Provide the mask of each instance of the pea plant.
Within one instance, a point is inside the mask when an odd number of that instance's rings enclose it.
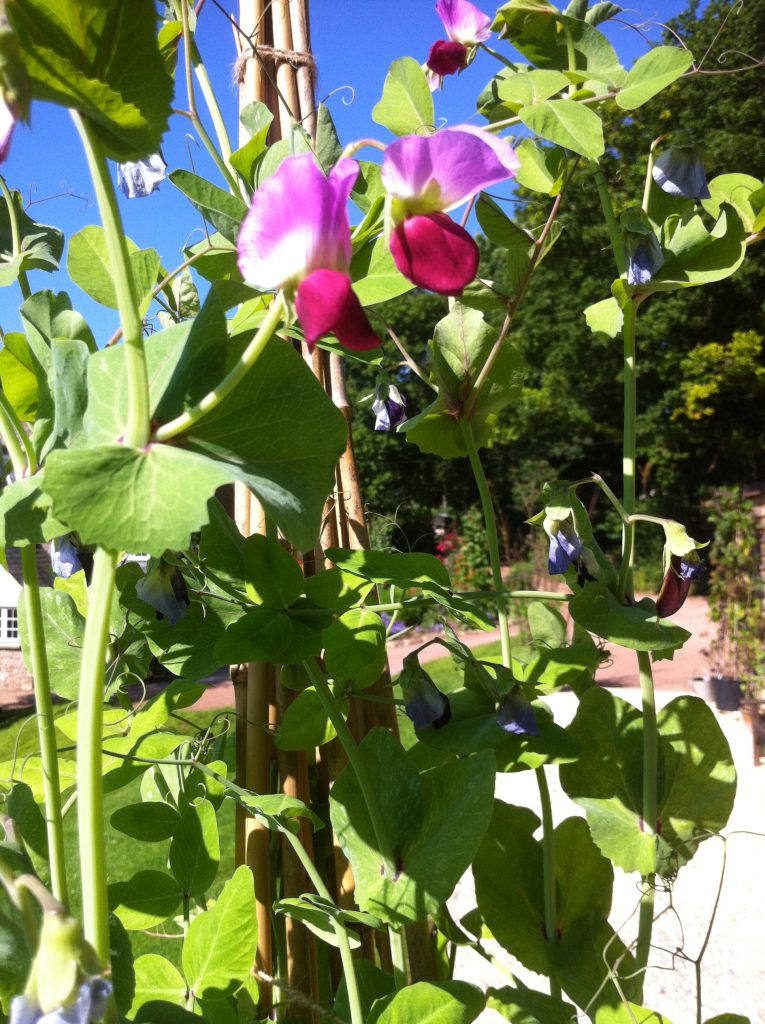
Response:
[[[671,124],[645,155],[645,190],[620,210],[606,174],[609,117],[640,117],[640,107],[701,69],[682,45],[657,45],[626,68],[599,27],[620,12],[615,4],[573,0],[563,12],[545,0],[511,0],[490,17],[465,0],[437,0],[445,36],[423,57],[395,60],[372,113],[380,137],[341,142],[325,106],[274,138],[273,111],[256,99],[242,107],[240,148],[213,92],[194,32],[203,13],[187,0],[56,0],[0,1],[0,160],[8,157],[14,125],[41,102],[69,111],[88,163],[100,221],[68,238],[66,269],[73,284],[120,316],[116,335],[97,339],[67,292],[32,287],[63,258],[64,235],[28,216],[19,192],[0,178],[0,286],[19,290],[21,331],[5,330],[0,358],[0,431],[7,456],[0,502],[2,547],[20,547],[24,580],[19,629],[34,682],[39,753],[0,765],[4,841],[0,847],[0,1010],[14,1024],[129,1020],[144,1024],[333,1018],[350,1024],[470,1023],[488,1006],[513,1023],[667,1021],[642,999],[656,912],[653,898],[728,821],[737,783],[730,750],[712,712],[698,697],[681,696],[656,713],[651,664],[681,648],[690,634],[672,621],[702,567],[702,547],[677,521],[638,514],[635,493],[636,358],[640,307],[676,290],[712,284],[736,272],[765,225],[763,184],[732,169],[708,183],[690,125]],[[581,312],[583,363],[592,331],[623,342],[624,479],[549,480],[530,523],[549,539],[549,590],[514,592],[503,584],[496,516],[480,456],[524,379],[512,328],[560,232],[559,213],[573,188],[596,188],[614,259],[601,300]],[[339,460],[350,457],[348,421],[313,371],[328,352],[335,372],[345,358],[364,362],[377,382],[376,423],[427,454],[462,461],[476,483],[487,541],[488,590],[455,590],[443,561],[428,554],[368,550],[355,528],[322,533]],[[116,192],[146,197],[167,174],[160,143],[185,89],[192,125],[216,166],[216,182],[181,168],[168,177],[210,228],[173,271],[125,235]],[[394,686],[387,673],[386,642],[400,613],[413,607],[435,608],[445,623],[437,642],[454,658],[455,686],[442,693],[412,652]],[[415,287],[446,297],[422,362],[387,335],[374,307]],[[435,128],[438,89],[459,88],[458,72],[479,58],[496,72],[480,94],[472,123]],[[635,599],[632,580],[636,529],[664,532],[665,582],[656,598]],[[634,651],[640,708],[593,685],[605,642]],[[201,728],[189,712],[220,665],[232,665],[238,709]],[[596,485],[623,522],[620,558],[603,553],[577,491]],[[543,814],[494,798],[497,773],[534,773]],[[534,228],[517,223],[487,190],[514,180],[543,212]],[[618,932],[609,920],[615,869],[636,878],[640,908]],[[427,409],[407,410],[391,376],[402,361],[434,391]],[[458,948],[470,947],[497,969],[487,991],[453,975]],[[503,283],[482,278],[471,210],[480,230],[507,253]],[[463,627],[491,628],[499,622],[501,662],[482,662],[459,637]],[[221,486],[234,484],[264,529],[251,531],[223,507]],[[146,679],[153,658],[176,678],[137,703],[127,687]],[[448,900],[468,869],[475,880],[475,907],[458,920]],[[557,724],[547,698],[567,686],[579,704],[570,726]],[[555,822],[548,783],[556,772],[577,813]],[[511,642],[510,608],[527,601],[529,642]],[[39,585],[36,551],[50,545],[55,585]],[[539,991],[516,978],[517,964],[543,978]],[[104,794],[124,797],[107,821]],[[158,312],[160,330],[146,331],[148,312]],[[75,815],[78,850],[65,841]],[[703,1021],[700,976],[695,1020]]]

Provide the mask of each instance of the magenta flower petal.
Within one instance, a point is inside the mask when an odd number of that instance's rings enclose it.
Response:
[[[347,275],[338,271],[321,269],[309,274],[298,286],[295,301],[297,315],[304,332],[310,350],[321,337],[333,333],[342,346],[351,350],[363,351],[377,347],[382,343],[373,330]]]
[[[397,226],[391,238],[390,248],[396,265],[402,274],[418,286],[445,295],[458,295],[475,278],[479,261],[479,248],[467,231],[441,212],[425,215],[409,217]]]
[[[440,131],[431,136],[407,136],[386,147],[382,170],[382,182],[388,193],[403,204],[406,213],[448,212],[487,188],[514,175],[520,163],[510,144],[478,128],[462,126]]]
[[[310,153],[285,159],[278,169],[255,193],[237,239],[238,266],[247,284],[262,290],[293,287],[307,274],[321,268],[347,272],[351,256],[351,240],[346,205],[359,170],[358,162],[347,159],[340,160],[327,179]]]
[[[15,113],[4,100],[0,95],[0,162],[3,162],[7,157],[10,149],[10,145],[17,118]]]
[[[439,76],[452,75],[466,66],[467,50],[462,43],[438,40],[431,47],[426,66],[434,73]]]
[[[466,46],[474,46],[487,40],[491,34],[491,18],[484,13],[467,0],[437,0],[435,7],[436,12],[443,22],[447,34],[450,40],[461,43]]]

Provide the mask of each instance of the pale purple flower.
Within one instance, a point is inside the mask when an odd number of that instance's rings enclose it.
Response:
[[[375,431],[386,432],[399,426],[406,418],[406,399],[394,385],[383,385],[378,389],[375,399],[372,404],[372,410],[375,414]]]
[[[60,578],[67,579],[83,568],[78,551],[69,536],[55,539],[52,543],[51,550],[51,565],[53,573]]]
[[[517,735],[526,736],[539,736],[539,730],[530,700],[521,686],[515,685],[503,698],[497,717],[497,722],[504,731]]]
[[[17,114],[11,106],[10,107],[0,93],[0,162],[4,162],[9,153],[11,141],[17,118]]]
[[[189,601],[187,588],[182,575],[177,567],[161,559],[152,559],[144,577],[136,582],[136,592],[138,597],[167,619],[170,626],[174,626],[188,613]]]
[[[431,136],[406,136],[386,148],[381,175],[383,184],[392,199],[391,212],[394,228],[390,244],[395,263],[402,274],[419,286],[445,295],[457,295],[475,277],[479,260],[479,248],[467,231],[447,217],[446,213],[463,204],[483,190],[515,175],[520,162],[508,143],[478,128],[462,126],[440,131]]]
[[[671,195],[693,199],[708,199],[710,195],[703,160],[697,148],[693,144],[672,146],[662,152],[656,159],[652,168],[653,179],[662,190]]]
[[[416,651],[404,658],[399,680],[405,703],[405,712],[417,730],[432,727],[438,729],[447,724],[451,718],[451,709],[448,697],[439,691],[430,677],[419,664]]]
[[[139,161],[122,163],[118,165],[118,186],[128,199],[139,197],[146,197],[158,189],[159,185],[166,177],[167,165],[160,154],[153,154]]]
[[[491,18],[467,0],[437,0],[435,7],[436,12],[443,23],[448,39],[453,42],[459,43],[466,47],[475,46],[491,37]]]
[[[10,1007],[9,1024],[89,1024],[102,1018],[106,1010],[108,999],[112,992],[112,985],[103,978],[96,977],[90,979],[81,985],[77,998],[70,1006],[55,1009],[45,1013],[26,996],[18,996],[13,999]]]
[[[278,169],[255,193],[237,238],[238,266],[246,283],[262,291],[283,289],[291,295],[295,292],[295,308],[310,348],[325,334],[332,332],[346,348],[369,349],[380,344],[351,286],[348,274],[352,248],[346,204],[360,167],[355,160],[340,159],[327,178],[310,153],[285,159]]]

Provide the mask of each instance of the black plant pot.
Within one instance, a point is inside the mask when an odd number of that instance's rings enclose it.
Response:
[[[739,708],[741,701],[741,682],[733,677],[706,674],[691,679],[691,687],[696,694],[709,703],[714,703],[719,711],[733,711]]]

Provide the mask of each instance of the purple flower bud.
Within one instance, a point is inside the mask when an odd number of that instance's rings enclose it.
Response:
[[[69,536],[55,539],[52,543],[51,550],[51,564],[53,573],[60,578],[67,579],[83,568],[78,551]]]
[[[451,711],[449,699],[436,688],[428,674],[420,667],[416,651],[405,658],[399,680],[405,700],[405,711],[418,731],[431,726],[436,729],[441,728],[451,720]]]
[[[530,700],[520,685],[516,685],[504,696],[498,712],[497,721],[503,730],[516,735],[527,736],[539,736],[539,730]]]
[[[140,161],[122,163],[118,165],[118,186],[127,198],[146,197],[158,189],[160,182],[165,179],[167,166],[160,154],[153,154]]]
[[[550,539],[548,563],[548,571],[551,575],[564,574],[570,566],[576,562],[582,555],[584,547],[581,541],[574,531],[572,527],[561,521],[558,529]]]
[[[159,559],[151,562],[144,577],[136,583],[136,592],[139,598],[153,608],[161,615],[166,617],[170,626],[175,626],[188,612],[189,601],[187,588],[184,579],[177,567]]]
[[[453,74],[461,70],[466,66],[467,58],[467,48],[461,43],[453,41],[438,40],[431,47],[427,61],[427,67],[435,74],[442,77]]]
[[[706,572],[705,562],[695,553],[683,557],[672,554],[663,582],[661,590],[656,601],[657,614],[662,618],[666,618],[676,613],[683,606],[690,590],[691,583],[702,578]]]
[[[656,158],[652,170],[653,179],[662,190],[671,195],[692,199],[706,199],[710,197],[703,161],[697,148],[692,145],[675,145],[664,151]]]
[[[376,397],[372,405],[372,409],[376,416],[374,430],[384,432],[389,431],[397,427],[406,420],[406,399],[394,385],[382,385],[377,391]]]

